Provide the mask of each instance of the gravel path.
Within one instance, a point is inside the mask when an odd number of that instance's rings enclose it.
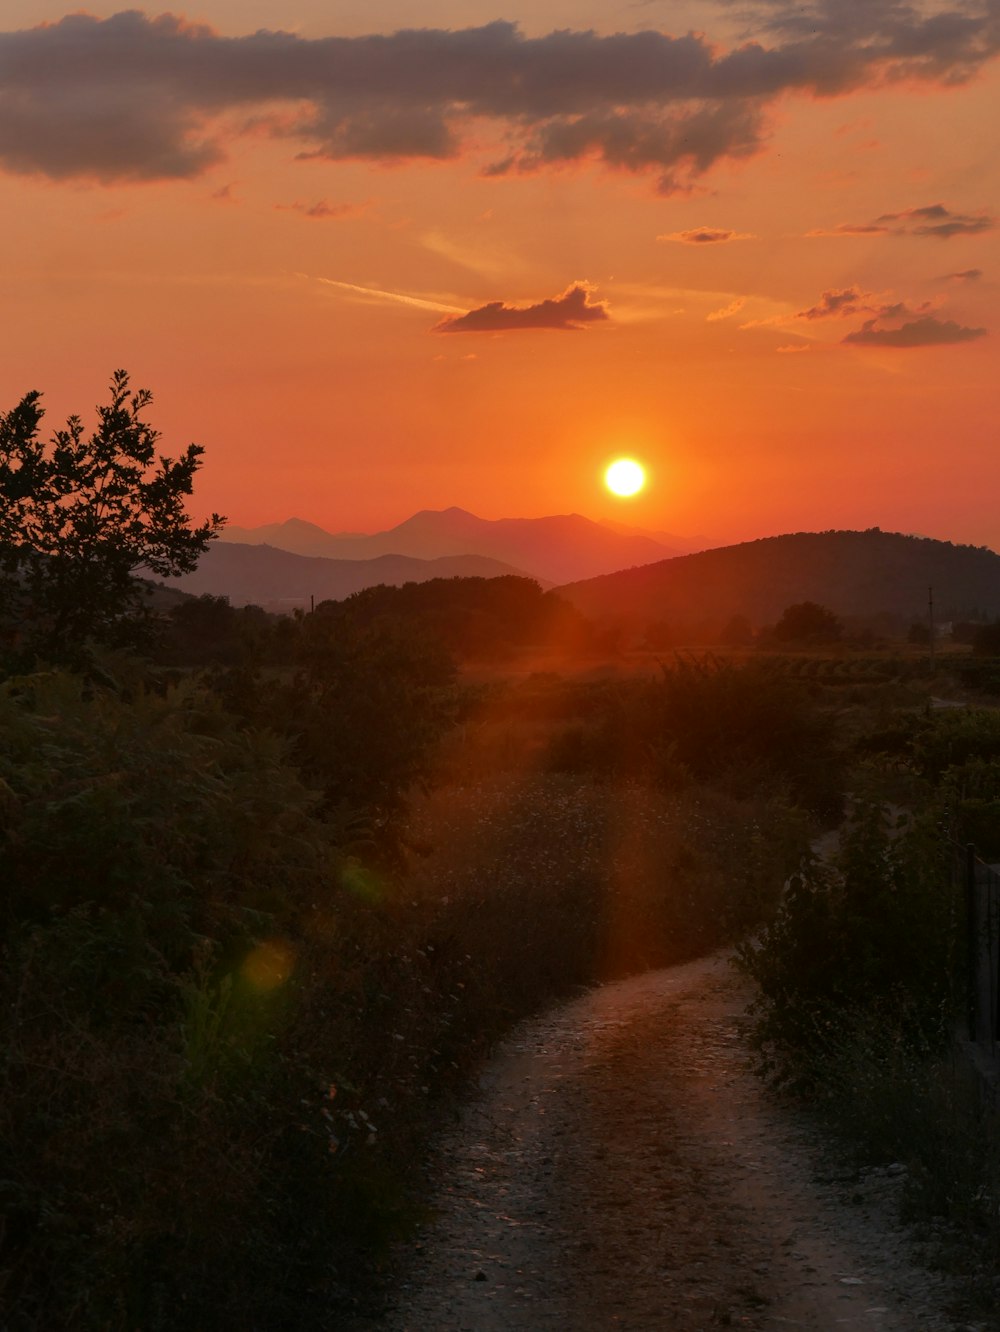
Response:
[[[885,1332],[951,1332],[957,1325],[942,1312],[948,1291],[916,1263],[912,1245],[894,1221],[895,1196],[903,1181],[889,1170],[850,1175],[825,1152],[815,1130],[775,1102],[752,1074],[739,1030],[747,991],[726,960],[718,957],[605,986],[519,1029],[488,1066],[476,1097],[441,1142],[432,1175],[442,1181],[432,1223],[412,1249],[397,1308],[384,1325],[391,1332],[582,1332],[623,1329],[687,1332],[718,1328],[881,1329]]]

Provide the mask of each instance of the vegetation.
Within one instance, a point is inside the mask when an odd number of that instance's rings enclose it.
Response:
[[[824,644],[837,641],[843,633],[843,626],[839,619],[827,608],[809,600],[786,607],[772,631],[774,639],[781,643],[796,644]]]
[[[739,951],[740,963],[759,985],[753,1026],[762,1070],[779,1083],[807,1094],[809,1103],[843,1134],[862,1165],[905,1167],[907,1212],[935,1236],[945,1265],[966,1280],[966,1313],[995,1326],[996,1286],[1000,1269],[1000,1118],[992,1098],[984,1096],[972,1068],[952,1050],[953,1033],[967,1002],[967,927],[964,899],[950,869],[948,840],[977,842],[987,857],[999,854],[995,828],[1000,807],[1000,729],[996,712],[966,708],[931,710],[924,706],[882,711],[856,740],[855,784],[870,794],[856,803],[842,831],[840,854],[830,863],[809,858],[791,880],[773,920]],[[889,811],[885,796],[902,793],[917,814]]]
[[[160,631],[143,660],[108,648],[135,639],[134,556],[163,532],[162,564],[195,558],[217,520],[192,532],[177,506],[196,469],[198,451],[148,477],[153,437],[119,375],[115,399],[88,447],[74,425],[49,453],[36,444],[37,404],[27,399],[3,428],[26,449],[0,476],[20,507],[3,529],[7,652],[0,682],[0,1021],[0,1292],[12,1330],[334,1327],[364,1306],[373,1268],[419,1212],[415,1162],[462,1081],[512,1022],[582,985],[736,943],[760,990],[757,1035],[765,1065],[786,1085],[805,1088],[844,1123],[862,1106],[869,1152],[909,1161],[915,1197],[962,1225],[986,1271],[994,1260],[995,1179],[955,1148],[941,1115],[972,1126],[973,1113],[939,1075],[960,976],[961,918],[938,860],[942,821],[960,838],[985,837],[1000,810],[1000,731],[992,711],[931,711],[917,658],[835,652],[675,659],[629,678],[462,676],[454,655],[480,660],[555,641],[596,644],[577,613],[526,579],[474,580],[372,592],[287,620],[212,598],[185,601],[144,627]],[[82,476],[87,448],[100,454],[126,535],[105,553],[63,476]],[[844,788],[858,792],[835,866],[805,852],[814,830],[840,821]],[[901,794],[922,817],[886,817],[886,797]],[[54,545],[31,545],[36,525]]]
[[[80,417],[72,416],[47,445],[39,439],[43,413],[38,392],[28,393],[14,409],[0,418],[0,635],[13,640],[28,662],[33,654],[79,666],[85,660],[88,644],[134,645],[142,641],[142,589],[132,576],[143,567],[163,576],[192,570],[223,521],[215,514],[201,527],[193,528],[183,508],[204,450],[193,444],[176,460],[156,455],[158,435],[142,417],[152,399],[147,389],[130,394],[128,374],[118,370],[112,378],[110,403],[98,409],[98,428],[87,438]]]

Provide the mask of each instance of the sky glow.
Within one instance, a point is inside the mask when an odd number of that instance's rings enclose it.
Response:
[[[169,452],[196,440],[207,452],[193,507],[248,526],[296,515],[336,531],[386,528],[419,509],[458,505],[488,518],[581,512],[597,519],[622,513],[601,479],[608,454],[625,440],[669,483],[632,498],[628,519],[645,528],[738,541],[785,531],[874,526],[1000,547],[997,353],[1000,191],[1000,14],[992,0],[844,0],[659,3],[413,1],[205,0],[169,14],[94,2],[75,15],[41,0],[6,0],[0,20],[0,229],[4,244],[0,410],[40,388],[54,429],[72,411],[88,416],[118,365],[155,392],[153,415]]]

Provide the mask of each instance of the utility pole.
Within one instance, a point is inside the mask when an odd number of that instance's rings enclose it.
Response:
[[[932,673],[935,665],[935,637],[934,618],[933,587],[929,585],[928,592],[928,617],[929,639],[929,662]]]

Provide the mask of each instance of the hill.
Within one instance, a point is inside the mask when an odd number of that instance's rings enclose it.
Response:
[[[424,560],[391,554],[369,559],[334,559],[296,554],[266,545],[246,545],[216,540],[201,559],[196,572],[169,580],[168,586],[196,595],[209,594],[227,596],[233,605],[259,604],[270,610],[283,611],[309,607],[311,601],[340,600],[360,590],[379,585],[399,585],[439,578],[468,577],[494,578],[512,574],[524,577],[523,572],[497,561],[473,555]]]
[[[933,586],[936,611],[941,620],[983,615],[1000,616],[1000,556],[988,549],[875,530],[788,534],[700,552],[560,587],[557,591],[590,618],[615,617],[636,623],[663,620],[723,623],[737,613],[758,625],[775,622],[785,607],[803,601],[816,601],[842,616],[871,616],[887,613],[917,619],[926,615],[929,586]]]
[[[615,530],[577,514],[528,519],[485,520],[458,507],[421,511],[389,530],[365,536],[330,533],[313,524],[298,519],[251,529],[230,526],[221,533],[223,542],[255,545],[264,543],[294,553],[348,560],[366,560],[386,555],[404,555],[423,560],[462,555],[476,555],[498,561],[547,583],[570,582],[666,558],[678,552],[641,532]]]

